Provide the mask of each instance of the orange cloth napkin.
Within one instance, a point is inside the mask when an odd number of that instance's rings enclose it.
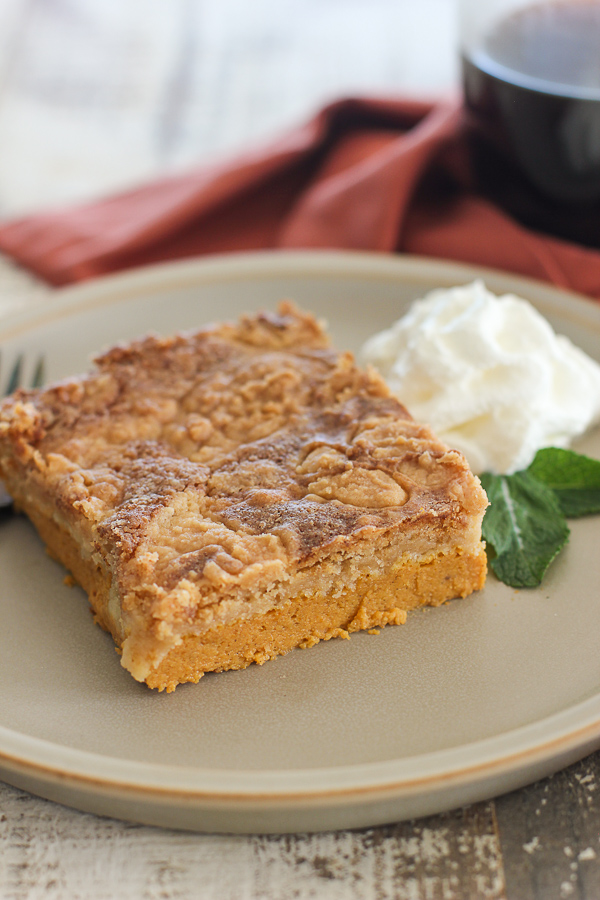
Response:
[[[399,100],[347,99],[328,105],[311,120],[261,152],[253,152],[233,162],[162,179],[112,197],[75,208],[29,216],[0,226],[0,248],[55,286],[143,264],[219,252],[268,248],[338,248],[410,253],[452,259],[520,273],[600,298],[600,252],[525,228],[474,190],[466,144],[467,119],[460,106]]]

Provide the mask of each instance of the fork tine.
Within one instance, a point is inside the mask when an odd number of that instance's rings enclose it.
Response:
[[[31,384],[32,388],[39,388],[44,383],[45,377],[45,361],[43,356],[40,356],[37,361],[36,366]]]
[[[0,389],[0,395],[7,395],[12,393],[21,385],[24,359],[24,355],[22,352],[17,358],[11,370],[5,392]],[[45,360],[43,356],[39,356],[37,360],[31,383],[32,388],[38,388],[43,385],[45,378]],[[1,369],[2,356],[0,352],[0,373]]]
[[[11,371],[6,391],[7,395],[13,393],[20,384],[22,371],[23,359],[23,354],[20,354],[16,360]]]

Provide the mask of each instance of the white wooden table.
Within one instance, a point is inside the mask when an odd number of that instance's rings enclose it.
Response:
[[[408,93],[429,96],[451,93],[457,85],[455,8],[451,0],[0,0],[0,217],[84,199],[258,145],[340,95]],[[278,837],[201,836],[130,825],[73,811],[0,784],[0,899],[5,900],[145,900],[322,898],[326,900],[416,900],[600,898],[600,754],[595,755],[553,778],[500,799],[430,819],[358,832]],[[49,289],[0,258],[0,314],[31,302]]]

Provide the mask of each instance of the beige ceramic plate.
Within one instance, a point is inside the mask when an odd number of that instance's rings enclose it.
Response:
[[[28,522],[16,518],[0,523],[0,777],[13,784],[77,808],[137,821],[198,830],[248,832],[317,830],[370,825],[439,811],[504,792],[549,773],[600,746],[600,553],[600,518],[576,521],[569,547],[554,564],[542,589],[516,592],[490,577],[484,591],[468,599],[413,613],[405,626],[326,643],[244,671],[209,676],[170,695],[154,693],[134,682],[120,666],[110,638],[93,625],[83,593],[64,584],[64,570],[49,559]],[[235,256],[152,268],[66,290],[45,302],[40,312],[14,317],[0,328],[4,364],[23,350],[31,368],[43,350],[49,379],[86,369],[90,355],[112,342],[151,330],[165,333],[228,317],[290,297],[327,319],[338,347],[356,349],[368,335],[396,320],[411,300],[433,287],[464,283],[481,274],[494,291],[514,290],[530,299],[554,324],[592,354],[600,355],[600,306],[536,283],[431,260],[348,254],[283,254]],[[587,451],[600,457],[600,435],[585,444]]]

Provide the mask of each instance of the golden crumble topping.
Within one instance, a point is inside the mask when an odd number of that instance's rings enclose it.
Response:
[[[33,494],[38,505],[78,537],[81,548],[109,570],[123,612],[136,613],[161,640],[183,623],[211,624],[234,614],[227,606],[236,598],[245,602],[298,570],[362,540],[394,530],[418,536],[415,553],[435,548],[453,528],[464,529],[472,516],[480,520],[487,499],[460,454],[441,444],[425,426],[416,424],[375,372],[357,368],[350,354],[334,353],[318,321],[285,302],[278,310],[168,338],[152,336],[113,348],[96,359],[94,372],[36,391],[20,391],[2,405],[0,415],[0,472],[23,506]]]

